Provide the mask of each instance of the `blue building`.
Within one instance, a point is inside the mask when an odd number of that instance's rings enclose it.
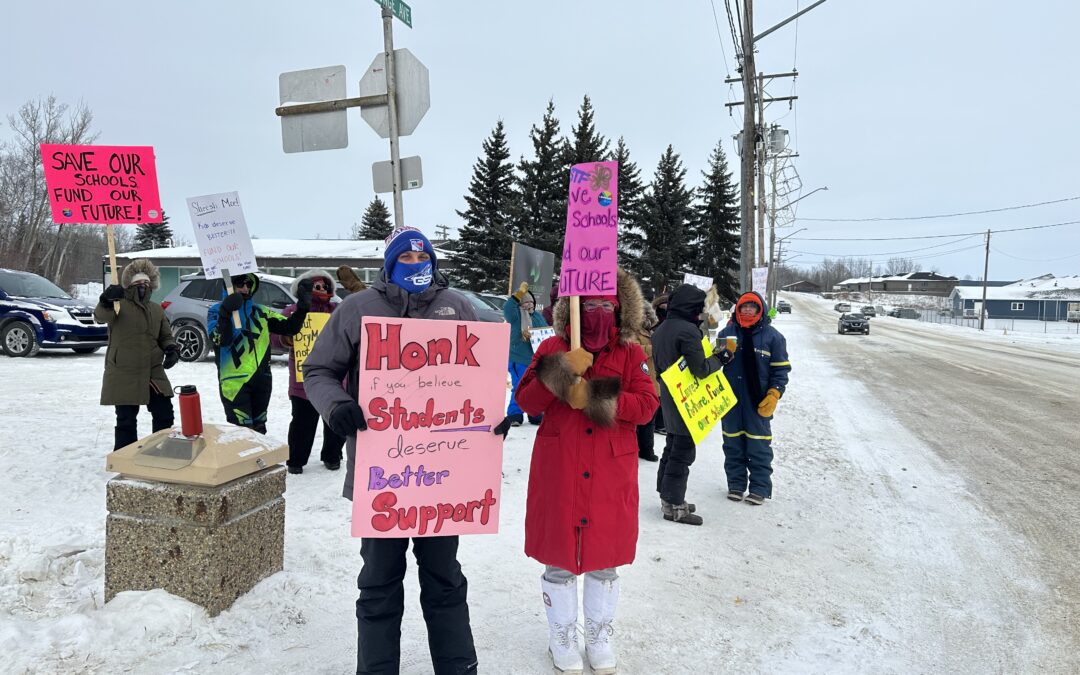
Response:
[[[1080,275],[1056,277],[1050,273],[1042,276],[1001,286],[989,286],[986,290],[986,317],[992,319],[1015,319],[1049,321],[1080,321]],[[982,301],[983,289],[981,285],[955,287],[950,296],[953,311],[956,316],[979,317]]]

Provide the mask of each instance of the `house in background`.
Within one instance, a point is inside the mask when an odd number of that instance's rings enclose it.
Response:
[[[294,277],[312,268],[323,269],[333,274],[339,265],[348,265],[354,268],[362,281],[370,283],[376,280],[383,266],[384,240],[282,239],[265,239],[253,238],[252,242],[260,273]],[[116,256],[119,270],[133,259],[147,258],[159,268],[162,285],[153,293],[153,299],[160,301],[178,285],[182,276],[202,272],[202,265],[197,246],[180,246],[123,253]],[[439,247],[444,242],[436,240],[432,242],[438,256],[440,270],[454,269],[454,260]],[[109,284],[108,256],[103,256],[102,272],[105,285]]]
[[[933,272],[922,271],[898,275],[847,279],[834,286],[834,290],[842,292],[851,292],[893,294],[909,294],[948,297],[952,291],[959,283],[957,277],[943,276]]]
[[[806,280],[800,280],[781,287],[781,290],[790,292],[813,293],[821,293],[821,287],[813,282]]]
[[[1056,277],[1050,273],[1042,276],[998,286],[988,285],[986,292],[986,317],[993,319],[1006,318],[1051,321],[1067,320],[1080,322],[1080,275]],[[983,288],[981,284],[970,286],[956,286],[950,296],[953,311],[956,316],[979,317],[982,302]]]

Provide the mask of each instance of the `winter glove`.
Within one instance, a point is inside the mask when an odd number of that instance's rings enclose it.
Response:
[[[337,405],[331,414],[328,423],[332,431],[342,437],[355,436],[357,431],[363,431],[367,429],[367,424],[362,409],[354,402]]]
[[[220,314],[227,315],[239,310],[243,305],[245,299],[244,295],[238,292],[234,292],[226,297],[221,303],[219,309]]]
[[[365,289],[366,285],[360,280],[352,268],[347,265],[341,265],[337,270],[337,275],[338,279],[342,284],[351,294]]]
[[[310,303],[313,287],[313,279],[309,278],[305,278],[298,283],[297,292],[297,310],[305,312],[310,311]]]
[[[758,412],[761,417],[771,417],[774,413],[781,395],[780,391],[775,388],[770,388],[765,397],[758,405]]]
[[[99,299],[104,304],[120,300],[125,297],[125,291],[123,287],[117,284],[113,284],[105,288]]]
[[[507,416],[494,428],[493,433],[502,436],[506,440],[508,432],[512,424],[512,420],[511,417]]]
[[[580,376],[584,374],[593,363],[593,355],[582,348],[577,348],[566,353],[566,358],[571,369],[574,374]]]
[[[725,366],[731,363],[734,359],[734,354],[725,348],[718,351],[716,353],[722,365]]]
[[[169,369],[176,365],[180,357],[176,346],[171,346],[165,349],[164,355],[163,366],[165,369]]]
[[[522,282],[519,286],[518,290],[512,296],[520,303],[525,294],[529,291],[529,286],[527,282]]]
[[[291,350],[294,344],[293,336],[286,336],[274,336],[279,340],[281,345],[287,349]]]
[[[589,397],[587,380],[579,379],[576,383],[569,388],[567,396],[567,402],[570,407],[577,410],[583,410],[588,402]]]

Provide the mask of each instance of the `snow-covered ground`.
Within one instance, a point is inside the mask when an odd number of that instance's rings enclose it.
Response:
[[[640,463],[641,519],[637,562],[620,570],[624,583],[616,625],[622,673],[969,673],[1076,672],[1076,654],[1065,652],[1054,628],[1032,620],[1030,609],[1052,601],[1024,540],[995,521],[965,487],[964,480],[819,349],[822,333],[798,314],[778,317],[777,326],[787,335],[794,371],[775,420],[775,498],[759,508],[724,500],[723,459],[718,432],[700,445],[688,495],[706,521],[700,529],[662,521],[655,492],[655,464]],[[32,359],[0,359],[1,456],[6,475],[0,499],[0,671],[16,673],[343,673],[355,668],[355,578],[360,566],[359,541],[349,538],[348,502],[339,497],[343,476],[312,462],[304,475],[288,477],[284,571],[265,580],[218,617],[162,591],[124,593],[103,605],[105,454],[111,449],[113,412],[97,404],[103,355],[42,354]],[[501,533],[462,539],[461,558],[470,585],[470,607],[482,673],[550,673],[543,606],[539,591],[540,565],[523,555],[523,521],[529,458],[535,427],[513,429],[505,450]],[[415,575],[410,564],[403,635],[403,673],[431,673]],[[174,384],[197,384],[207,422],[225,422],[215,394],[214,365],[209,362],[179,365],[168,373]],[[274,361],[275,395],[269,418],[270,433],[284,439],[289,419],[285,361]],[[141,413],[142,432],[149,433],[149,416]],[[972,339],[1007,339],[976,333]]]

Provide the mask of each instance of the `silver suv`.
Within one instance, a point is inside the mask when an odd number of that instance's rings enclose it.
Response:
[[[171,327],[178,346],[181,360],[190,362],[199,360],[205,357],[210,348],[206,324],[209,307],[223,299],[224,285],[221,279],[207,279],[201,273],[183,276],[179,285],[169,293],[161,303]],[[255,302],[279,311],[296,301],[290,291],[293,278],[259,273],[259,282],[254,297]],[[275,349],[274,353],[285,353]]]

